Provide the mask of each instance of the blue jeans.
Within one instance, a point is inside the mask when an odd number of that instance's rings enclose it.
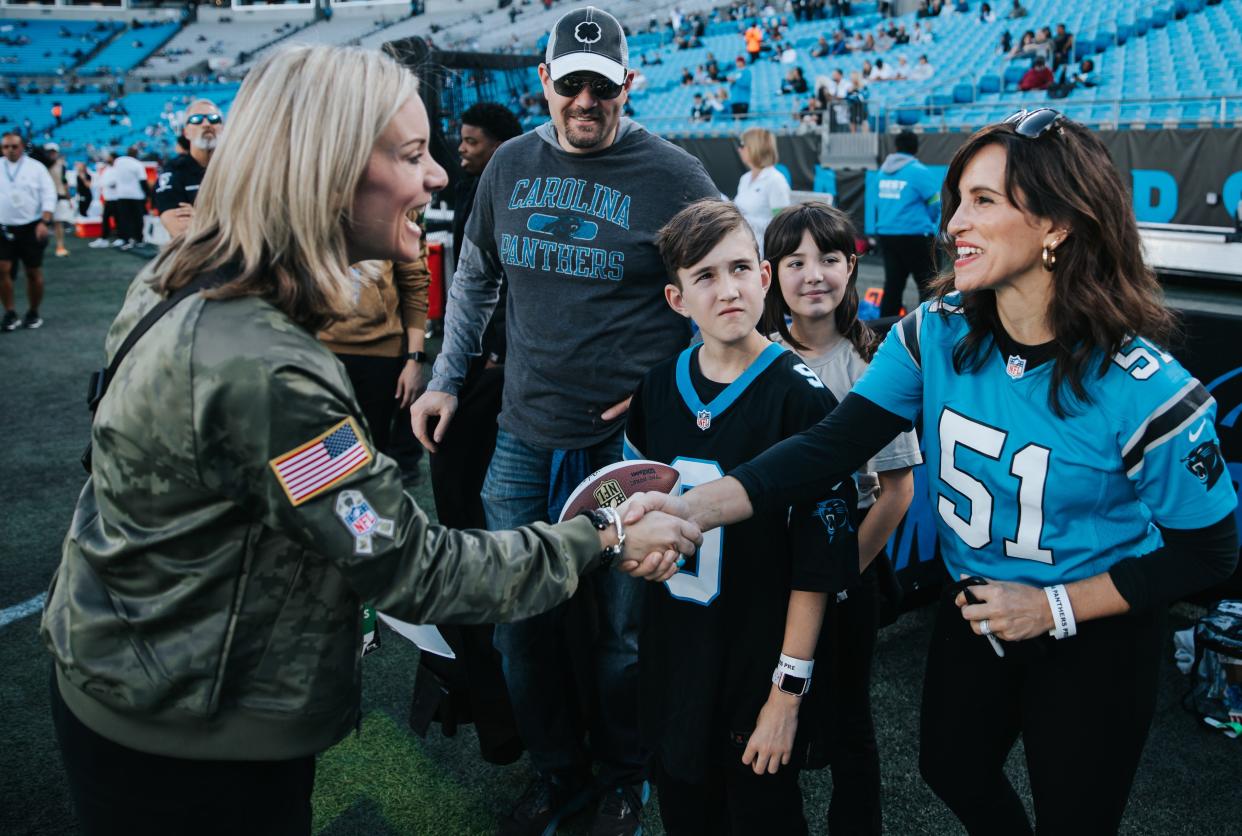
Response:
[[[638,740],[638,635],[644,582],[610,569],[585,578],[579,594],[593,594],[598,615],[598,634],[593,649],[594,669],[575,677],[564,632],[568,602],[527,620],[496,626],[495,645],[500,654],[518,729],[536,768],[543,774],[587,773],[593,757],[600,762],[599,780],[606,787],[638,783],[645,779],[645,754]],[[489,530],[503,530],[550,518],[550,508],[565,501],[552,486],[561,454],[527,444],[501,429],[481,495]],[[621,460],[621,432],[583,451],[570,451],[590,471]],[[593,678],[598,699],[595,728],[590,729],[591,753],[584,744],[588,730],[577,705],[575,679]]]

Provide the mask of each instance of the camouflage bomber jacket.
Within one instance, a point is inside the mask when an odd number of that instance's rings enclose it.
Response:
[[[456,531],[433,525],[404,491],[395,463],[374,451],[344,368],[314,336],[256,297],[212,302],[195,295],[174,307],[142,337],[122,364],[93,422],[94,471],[81,492],[43,616],[41,636],[55,658],[60,691],[76,716],[103,736],[140,751],[197,759],[285,759],[318,752],[341,739],[356,722],[360,689],[361,601],[413,623],[484,623],[529,617],[569,597],[599,554],[599,537],[586,519],[503,532]],[[109,357],[143,314],[158,301],[144,273],[136,279],[108,336]]]

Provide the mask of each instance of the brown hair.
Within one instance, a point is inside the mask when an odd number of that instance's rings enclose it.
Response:
[[[1062,388],[1067,385],[1074,398],[1084,404],[1091,402],[1083,382],[1093,362],[1102,377],[1115,354],[1134,337],[1144,337],[1164,346],[1176,331],[1176,317],[1163,305],[1161,289],[1152,270],[1145,264],[1130,195],[1104,145],[1085,127],[1062,116],[1049,131],[1033,139],[1016,134],[1011,124],[994,124],[974,133],[955,154],[943,183],[940,240],[951,264],[954,245],[947,228],[961,201],[959,183],[967,163],[984,147],[995,143],[1006,150],[1005,194],[1019,210],[1068,228],[1069,236],[1056,248],[1053,288],[1047,316],[1055,341],[1053,374],[1048,403],[1059,418],[1067,414]],[[962,292],[961,306],[971,329],[954,348],[953,361],[956,372],[979,369],[1000,326],[994,290]],[[936,278],[932,296],[940,301],[955,290],[955,277],[950,271]]]
[[[705,198],[690,204],[681,210],[658,231],[655,240],[671,283],[681,287],[677,274],[679,269],[687,268],[699,262],[732,231],[742,228],[753,238],[753,232],[743,216],[733,203],[714,198]],[[758,260],[758,246],[756,241],[756,257]]]
[[[786,322],[790,309],[779,287],[779,261],[797,250],[804,232],[810,232],[817,248],[824,253],[840,251],[848,258],[857,254],[857,233],[851,218],[840,210],[818,201],[785,207],[770,223],[765,234],[764,252],[771,265],[775,291],[767,294],[761,328],[766,333],[778,332],[786,343],[798,350],[808,348],[793,337]],[[833,312],[834,322],[839,333],[851,342],[857,353],[866,361],[870,361],[877,347],[876,334],[858,317],[857,264],[855,260],[841,301]]]

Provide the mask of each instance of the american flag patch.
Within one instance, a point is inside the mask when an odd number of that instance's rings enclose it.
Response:
[[[269,463],[291,503],[296,506],[312,498],[369,463],[373,459],[353,418],[347,418],[322,435],[275,459]]]

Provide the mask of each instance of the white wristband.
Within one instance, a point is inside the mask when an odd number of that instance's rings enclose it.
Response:
[[[814,660],[803,660],[781,654],[776,670],[776,674],[785,674],[804,679],[811,679],[814,664]]]
[[[1044,588],[1054,620],[1054,627],[1048,634],[1059,640],[1076,635],[1076,622],[1071,603],[1065,585],[1060,584]]]

